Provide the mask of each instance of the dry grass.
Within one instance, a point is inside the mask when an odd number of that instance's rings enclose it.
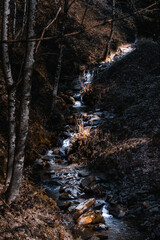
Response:
[[[0,239],[26,239],[30,240],[34,239],[59,240],[57,239],[66,240],[73,240],[72,235],[66,231],[66,227],[63,223],[62,219],[58,213],[56,202],[50,198],[44,193],[43,189],[34,185],[33,182],[27,180],[23,180],[20,195],[15,203],[10,206],[7,205],[1,195],[0,200]]]

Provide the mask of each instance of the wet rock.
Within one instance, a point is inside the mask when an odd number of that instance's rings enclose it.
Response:
[[[60,195],[59,199],[70,200],[70,199],[74,199],[74,197],[70,194],[67,192],[61,194]]]
[[[68,209],[69,212],[72,213],[73,213],[77,205],[71,205]]]
[[[87,177],[90,173],[87,169],[83,169],[79,171],[78,174],[79,177]]]
[[[84,188],[89,186],[91,183],[95,181],[95,177],[93,176],[89,176],[85,178],[81,181],[81,186]]]
[[[75,198],[77,198],[77,197],[79,193],[78,189],[77,189],[73,187],[65,187],[67,188],[63,188],[63,192],[64,191],[68,193]]]
[[[85,212],[95,203],[96,199],[94,198],[90,198],[92,199],[89,199],[81,203],[75,208],[74,213],[74,218],[76,218],[76,219]]]
[[[102,215],[102,211],[98,210],[95,210],[85,213],[78,218],[77,222],[79,225],[83,225],[98,223],[104,223],[104,219]]]
[[[106,182],[107,181],[107,177],[106,174],[102,173],[96,173],[96,177],[100,178],[99,179],[99,181]]]

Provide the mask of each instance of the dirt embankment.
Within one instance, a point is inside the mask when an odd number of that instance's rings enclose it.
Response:
[[[78,151],[85,157],[89,149],[94,145],[94,154],[90,155],[88,164],[105,171],[108,177],[110,184],[108,189],[107,198],[113,208],[119,204],[125,207],[128,211],[126,217],[136,220],[142,230],[150,232],[150,239],[159,239],[160,200],[159,202],[160,188],[159,189],[160,180],[160,164],[159,159],[160,149],[159,145],[160,127],[160,54],[159,52],[160,43],[147,40],[142,40],[137,46],[136,50],[111,66],[110,69],[99,72],[93,85],[93,89],[87,97],[87,102],[95,102],[99,101],[96,107],[113,114],[113,118],[105,120],[101,128],[100,134],[98,136],[98,142],[94,134],[88,138],[87,142],[86,151],[83,147]],[[94,139],[96,144],[93,143]]]
[[[39,187],[34,185],[34,183],[30,180],[23,180],[21,188],[21,192],[16,202],[10,206],[5,203],[0,196],[0,240],[9,239],[30,239],[28,240],[35,239],[43,239],[52,240],[63,239],[70,240],[74,239],[71,233],[67,230],[65,225],[65,221],[57,207],[56,202],[47,196],[44,192],[44,190]],[[2,186],[0,183],[0,190],[2,190]]]

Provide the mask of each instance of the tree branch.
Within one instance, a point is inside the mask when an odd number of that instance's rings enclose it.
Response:
[[[61,10],[61,7],[60,7],[57,12],[55,18],[47,25],[49,26],[46,26],[43,30],[41,37],[37,45],[35,53],[36,52],[37,53],[39,47],[41,42],[43,39],[45,33],[49,28],[56,20]]]
[[[96,24],[88,28],[86,28],[80,31],[69,33],[65,34],[64,37],[74,36],[85,32],[86,31],[102,26],[108,23],[111,23],[113,21],[118,21],[126,19],[144,11],[153,7],[154,6],[155,6],[160,3],[160,0],[156,2],[143,9],[140,10],[128,15],[123,16],[119,18],[113,19],[115,20],[109,19],[104,19],[103,22]],[[12,43],[10,44],[14,43],[19,42],[23,43],[35,41],[37,42],[39,41],[43,41],[55,39],[58,37],[52,36],[48,37],[42,38],[34,38],[18,40],[12,40],[14,39],[8,40],[2,40],[1,39],[0,44],[5,43]]]

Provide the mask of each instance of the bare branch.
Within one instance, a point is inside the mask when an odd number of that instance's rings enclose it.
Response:
[[[56,20],[61,10],[61,7],[60,7],[57,12],[55,18],[47,25],[49,26],[46,26],[43,30],[41,37],[37,45],[36,50],[36,54],[37,52],[41,42],[43,39],[45,33],[49,28]]]
[[[135,15],[137,15],[137,13],[141,13],[148,9],[149,9],[158,4],[159,4],[160,1],[158,1],[154,3],[145,8],[131,14],[123,16],[119,18],[113,19],[115,20],[109,19],[104,19],[103,22],[96,24],[88,28],[86,28],[80,31],[69,33],[65,34],[64,37],[74,36],[80,34],[84,33],[86,31],[93,29],[97,27],[103,26],[108,23],[111,23],[113,21],[118,21],[126,19]],[[58,37],[52,36],[48,37],[42,38],[34,38],[18,40],[12,40],[14,39],[8,40],[4,40],[0,41],[0,44],[5,43],[14,43],[19,42],[24,43],[29,42],[36,41],[36,42],[41,40],[42,41],[55,39]]]
[[[85,10],[82,18],[81,25],[83,25],[87,12],[88,8],[88,5],[86,4]]]

